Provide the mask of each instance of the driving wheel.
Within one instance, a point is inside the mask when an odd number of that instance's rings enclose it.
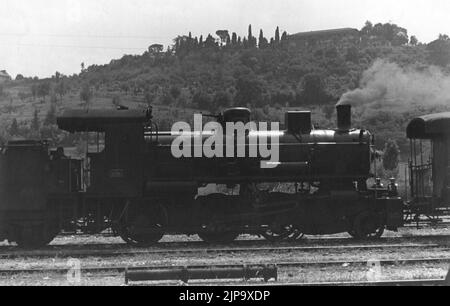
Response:
[[[119,234],[122,239],[129,244],[135,246],[144,247],[153,245],[159,242],[163,237],[165,233],[164,230],[168,223],[168,218],[166,209],[161,205],[156,205],[156,206],[142,210],[131,215],[125,223],[124,221],[120,228]]]

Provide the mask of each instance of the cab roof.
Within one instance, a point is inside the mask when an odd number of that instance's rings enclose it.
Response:
[[[72,133],[77,132],[102,132],[109,127],[118,125],[143,124],[149,120],[149,114],[147,110],[128,109],[124,110],[114,110],[116,109],[108,110],[100,109],[84,110],[79,109],[75,110],[66,110],[62,115],[57,118],[57,123],[59,128]]]
[[[412,120],[409,124],[407,128],[407,137],[411,139],[431,139],[445,135],[450,135],[450,112],[440,113],[427,115],[416,118]]]

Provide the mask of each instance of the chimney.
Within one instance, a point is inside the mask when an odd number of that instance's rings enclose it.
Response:
[[[339,105],[336,107],[337,111],[337,126],[338,130],[345,131],[346,131],[350,130],[352,125],[351,120],[351,116],[352,106],[350,105]]]

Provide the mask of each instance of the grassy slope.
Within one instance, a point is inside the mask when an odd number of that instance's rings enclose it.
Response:
[[[141,56],[127,56],[108,65],[89,67],[87,71],[79,75],[64,79],[71,90],[55,104],[59,113],[68,108],[77,108],[84,107],[79,94],[82,84],[87,82],[93,90],[93,97],[90,108],[113,108],[113,98],[133,108],[146,108],[144,91],[152,92],[151,101],[154,108],[155,118],[163,130],[170,128],[172,123],[179,120],[191,121],[194,113],[200,111],[193,101],[194,94],[199,91],[204,92],[212,98],[217,91],[226,91],[235,101],[237,82],[240,77],[254,79],[261,90],[261,105],[242,105],[252,107],[256,120],[284,120],[284,112],[290,108],[273,97],[280,93],[285,94],[295,109],[309,109],[313,111],[313,120],[322,128],[335,127],[335,113],[326,114],[325,108],[333,105],[341,94],[356,87],[363,72],[379,57],[404,65],[428,66],[426,49],[422,46],[403,46],[401,47],[382,47],[359,49],[356,58],[349,59],[345,51],[331,55],[313,51],[307,52],[279,49],[253,50],[202,50],[185,55],[155,58],[145,54]],[[42,82],[50,82],[53,89],[58,82],[54,79],[36,81],[14,81],[4,85],[4,93],[0,98],[0,125],[3,131],[3,139],[11,136],[6,132],[15,117],[24,130],[29,126],[35,110],[39,112],[39,117],[43,121],[51,105],[51,97],[32,99],[31,94],[31,85]],[[398,141],[403,152],[407,152],[407,144],[404,131],[407,123],[413,116],[440,110],[439,108],[403,108],[394,110],[390,107],[380,106],[355,109],[355,125],[367,128],[379,135],[377,145],[381,148],[387,139],[392,138]],[[330,97],[328,104],[307,103],[302,99],[303,81],[308,74],[319,74]],[[171,97],[171,91],[174,86],[180,91],[178,97]],[[136,94],[129,93],[134,86],[142,90]],[[22,101],[19,97],[19,93],[24,93],[30,96]],[[223,108],[230,105],[216,105],[213,109]],[[131,90],[127,93],[123,90],[124,86]]]

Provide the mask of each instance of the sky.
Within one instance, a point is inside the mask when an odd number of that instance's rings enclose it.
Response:
[[[249,24],[252,24],[254,35],[259,34],[259,29],[263,29],[266,37],[272,37],[276,27],[291,34],[306,31],[346,27],[361,28],[367,20],[377,23],[392,22],[408,29],[410,35],[416,35],[421,42],[428,42],[437,38],[440,33],[450,34],[450,1],[446,0],[254,0],[1,0],[0,19],[0,70],[7,70],[14,78],[18,73],[28,76],[49,77],[57,71],[69,75],[80,72],[82,61],[88,66],[94,64],[105,64],[126,54],[142,54],[151,44],[158,43],[168,46],[176,36],[191,32],[195,36],[214,34],[219,28],[245,35]]]

